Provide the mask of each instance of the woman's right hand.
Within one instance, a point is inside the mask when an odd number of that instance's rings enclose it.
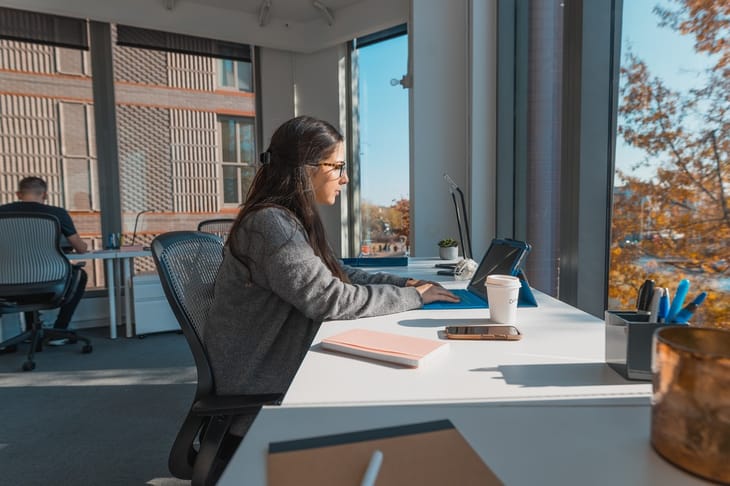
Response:
[[[426,284],[419,285],[415,287],[421,296],[424,304],[426,304],[437,301],[450,302],[456,303],[461,300],[454,294],[448,290],[438,285],[434,285],[433,283],[424,283]]]

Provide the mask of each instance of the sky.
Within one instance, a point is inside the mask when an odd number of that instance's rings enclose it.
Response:
[[[391,85],[391,79],[400,80],[407,72],[407,36],[404,35],[358,49],[360,103],[361,187],[361,198],[379,205],[389,206],[396,200],[409,197],[409,125],[408,90],[402,88],[400,84]]]
[[[626,59],[626,53],[630,51],[646,62],[652,75],[661,78],[669,88],[682,91],[704,84],[701,72],[709,63],[707,54],[697,54],[693,49],[694,37],[680,34],[668,27],[658,27],[659,16],[651,11],[657,4],[674,10],[678,7],[676,3],[666,1],[636,0],[623,1],[623,16],[621,54],[623,63]],[[643,151],[625,145],[619,135],[616,150],[616,168],[631,172],[645,179],[651,178],[657,166],[632,170],[634,165],[646,158]]]

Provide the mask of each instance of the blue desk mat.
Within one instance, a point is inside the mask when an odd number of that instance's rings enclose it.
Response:
[[[458,303],[440,302],[432,302],[425,305],[421,308],[427,310],[440,309],[464,309],[489,308],[488,302],[477,295],[465,289],[451,290],[462,300]],[[534,296],[526,280],[521,279],[521,285],[518,298],[518,307],[537,307],[538,305]]]

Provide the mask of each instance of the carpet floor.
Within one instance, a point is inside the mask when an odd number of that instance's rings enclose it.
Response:
[[[196,374],[192,356],[182,335],[174,333],[152,334],[143,339],[131,338],[108,339],[108,328],[82,331],[92,339],[93,353],[82,355],[80,344],[46,348],[36,355],[36,370],[28,372],[20,371],[29,344],[21,345],[16,353],[0,355],[0,412],[3,422],[0,426],[0,484],[19,486],[50,485],[130,485],[176,486],[190,483],[172,477],[167,468],[167,455],[194,395]]]

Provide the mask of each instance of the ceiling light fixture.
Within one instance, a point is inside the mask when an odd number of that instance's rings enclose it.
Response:
[[[265,26],[269,21],[271,5],[271,0],[263,0],[263,1],[259,9],[258,22],[260,27]]]
[[[314,0],[312,3],[313,6],[320,11],[320,13],[329,26],[332,26],[334,19],[333,13],[330,9],[320,2],[316,0]]]

